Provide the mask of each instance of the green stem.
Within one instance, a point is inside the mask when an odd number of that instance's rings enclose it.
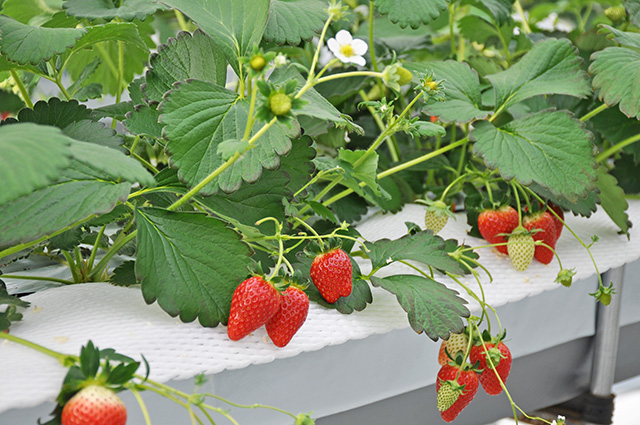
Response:
[[[612,155],[623,149],[623,148],[640,140],[640,133],[630,137],[614,145],[602,152],[598,154],[595,158],[597,162],[602,162],[607,159]]]
[[[580,118],[580,121],[584,122],[590,119],[601,112],[608,108],[608,105],[604,104],[601,105],[597,108],[589,112]]]
[[[318,60],[320,51],[323,44],[326,33],[329,26],[333,19],[331,15],[325,23],[318,41],[318,45],[315,52],[313,57],[311,66],[310,66],[306,86],[312,82],[315,76],[315,69],[317,65]]]
[[[69,268],[72,275],[73,281],[75,283],[80,283],[82,280],[78,267],[75,262],[73,258],[69,252],[65,250],[61,251],[67,262],[67,264]]]
[[[527,34],[531,33],[532,31],[527,20],[525,13],[522,6],[520,2],[520,0],[515,0],[514,6],[516,10],[517,13],[521,16],[523,27],[523,31]]]
[[[14,70],[10,70],[10,74],[13,79],[18,87],[18,88],[25,103],[29,108],[33,109],[33,104],[30,97],[28,92],[21,79],[18,73]]]
[[[352,72],[347,72],[334,74],[320,78],[316,80],[316,84],[318,84],[329,81],[344,78],[359,76],[370,76],[379,78],[383,78],[383,73],[379,72],[371,71],[350,71]]]
[[[65,367],[71,361],[78,361],[78,357],[70,355],[63,354],[47,348],[43,346],[13,335],[8,333],[0,332],[0,339],[5,339],[20,345],[27,347],[56,359]]]
[[[94,278],[102,274],[108,265],[108,264],[111,259],[122,247],[135,238],[137,234],[137,230],[135,230],[128,235],[120,240],[115,242],[105,255],[96,266],[90,273],[90,277]]]
[[[3,274],[1,278],[12,279],[32,280],[41,281],[49,281],[69,285],[74,284],[74,282],[67,280],[50,277],[38,276],[16,275],[7,274]]]
[[[460,181],[465,179],[470,175],[466,174],[463,174],[458,176],[455,180],[446,187],[442,194],[439,200],[444,202],[444,201],[449,191]]]
[[[222,397],[212,394],[208,393],[204,393],[203,396],[213,398],[223,402],[231,406],[239,408],[248,409],[255,409],[257,408],[271,410],[282,413],[296,419],[296,415],[282,409],[272,406],[265,405],[261,404],[245,405],[234,403]]]
[[[451,55],[452,59],[456,59],[456,54],[455,37],[454,33],[455,13],[455,6],[452,2],[448,5],[449,11],[449,30],[451,50]]]
[[[186,21],[184,16],[178,9],[174,9],[174,11],[178,24],[182,31],[189,32],[189,28]]]
[[[136,399],[140,407],[142,413],[145,420],[145,424],[147,425],[151,425],[151,422],[148,411],[144,402],[144,401],[137,390],[137,389],[133,388],[129,388],[129,389],[132,393]]]
[[[100,229],[95,241],[90,257],[88,260],[87,265],[87,269],[90,270],[92,269],[95,259],[98,250],[99,244],[104,234],[107,225],[103,225]]]
[[[373,30],[374,24],[374,4],[373,0],[369,0],[369,26],[368,31],[369,43],[370,49],[369,49],[372,65],[374,71],[378,72],[379,70],[375,54],[374,43],[374,34]]]
[[[393,162],[399,162],[399,156],[398,149],[389,138],[386,138],[391,157]],[[371,106],[366,106],[369,112],[373,118],[381,132],[386,131],[385,126],[381,118],[376,114],[374,110]],[[364,90],[360,90],[359,94],[365,102],[370,100]]]
[[[513,188],[514,196],[516,200],[518,214],[519,216],[519,223],[518,227],[522,227],[522,213],[519,195],[518,196],[518,191],[515,184],[512,182],[511,184]]]
[[[257,84],[254,84],[251,89],[250,109],[249,112],[247,122],[242,140],[248,140],[250,136],[254,121],[254,113],[256,101],[257,88]]]

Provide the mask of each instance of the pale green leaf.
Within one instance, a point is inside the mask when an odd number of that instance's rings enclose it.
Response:
[[[0,43],[0,52],[10,60],[23,64],[37,64],[44,60],[50,60],[54,55],[63,53],[69,48],[75,45],[76,41],[86,33],[87,29],[77,28],[68,29],[66,28],[45,28],[26,25],[6,16],[0,15],[0,32],[2,35],[2,43]]]
[[[211,38],[198,29],[193,35],[187,32],[180,32],[176,38],[169,39],[167,44],[159,46],[158,52],[150,56],[150,68],[145,75],[145,82],[142,86],[142,90],[149,102],[160,102],[166,92],[173,88],[173,84],[178,81],[185,81],[190,78],[209,82],[216,85],[224,87],[226,79],[226,61]]]
[[[628,234],[629,229],[632,225],[626,211],[629,206],[625,198],[625,193],[623,189],[619,187],[617,179],[609,173],[606,166],[601,165],[598,169],[598,177],[597,186],[599,190],[599,196],[601,205],[615,224],[619,227],[622,233]]]
[[[515,178],[523,184],[528,185],[534,182],[547,189],[556,196],[567,198],[570,202],[574,202],[594,189],[597,176],[595,169],[595,161],[592,154],[591,134],[586,131],[583,124],[567,112],[556,112],[542,111],[510,122],[501,128],[497,128],[487,121],[478,122],[471,135],[475,141],[474,152],[483,157],[485,162],[490,168],[499,169],[502,176],[507,180]]]
[[[133,45],[141,49],[147,49],[147,46],[140,36],[135,24],[127,22],[119,23],[114,22],[106,24],[88,27],[86,32],[77,42],[73,47],[72,52],[82,49],[97,43],[112,41],[122,41]]]
[[[321,0],[271,0],[268,19],[264,35],[264,39],[268,41],[273,41],[278,44],[286,44],[297,45],[303,40],[310,40],[314,35],[318,35],[321,31],[324,24],[328,17],[326,10],[328,6],[328,2]]]
[[[164,0],[163,3],[179,10],[190,17],[203,31],[212,37],[214,41],[223,52],[227,60],[235,70],[236,74],[240,73],[238,57],[247,55],[260,41],[264,32],[269,10],[269,0],[173,0]]]
[[[534,96],[546,94],[563,94],[578,97],[585,97],[591,93],[586,73],[582,68],[582,60],[577,54],[575,48],[568,39],[549,39],[538,43],[517,63],[508,69],[497,74],[486,76],[494,87],[495,97],[495,104],[497,108],[505,109],[523,100]]]
[[[118,201],[125,202],[131,188],[131,183],[117,183],[95,180],[87,180],[77,181],[69,180],[53,184],[37,190],[8,202],[0,206],[0,246],[5,246],[32,241],[60,230],[74,223],[97,214],[107,213],[113,209]]]
[[[363,150],[354,151],[345,149],[340,149],[338,153],[338,158],[348,177],[353,178],[358,184],[362,182],[367,186],[373,190],[376,195],[380,196],[381,193],[377,179],[378,161],[378,155],[375,151],[368,153]]]
[[[588,70],[594,76],[592,83],[594,90],[599,90],[599,98],[609,106],[618,104],[621,111],[630,118],[640,118],[640,51],[640,35],[635,33],[623,33],[615,30],[616,41],[632,46],[630,48],[624,47],[609,47],[603,50],[596,52],[591,56],[592,62]],[[612,27],[607,27],[610,31],[614,31]]]
[[[624,4],[631,21],[635,26],[640,26],[640,0],[624,0]]]
[[[0,182],[2,182],[2,189],[0,193],[0,204],[4,203],[54,182],[60,177],[61,171],[70,164],[71,153],[69,147],[72,141],[62,134],[60,130],[52,127],[26,123],[22,124],[4,125],[0,127]]]
[[[422,72],[433,71],[436,79],[443,80],[445,98],[444,102],[431,101],[424,107],[424,111],[430,115],[438,116],[441,121],[466,123],[478,119],[485,119],[490,112],[482,110],[481,89],[477,73],[464,63],[450,60],[446,61],[406,64],[407,69]]]
[[[398,24],[402,28],[409,26],[415,29],[424,24],[428,24],[437,19],[440,15],[447,7],[447,1],[443,0],[406,0],[400,5],[394,0],[376,0],[375,4],[382,15],[389,15],[389,19],[394,23]]]
[[[138,226],[138,253],[135,266],[136,275],[142,286],[142,291],[145,301],[150,304],[157,300],[160,307],[173,317],[179,316],[182,321],[189,322],[198,319],[203,326],[213,327],[227,322],[232,296],[235,289],[248,274],[250,248],[240,240],[240,236],[228,227],[221,221],[203,214],[174,212],[151,208],[136,210],[136,222]]]
[[[90,20],[103,19],[108,21],[117,18],[127,21],[135,19],[143,20],[148,16],[165,7],[160,2],[153,0],[124,0],[116,2],[100,0],[65,0],[63,7],[69,15],[79,18],[86,18]]]
[[[2,4],[2,14],[11,17],[24,24],[29,24],[32,19],[38,17],[40,18],[50,16],[56,12],[56,10],[51,8],[44,0],[5,0]]]
[[[447,339],[451,332],[460,332],[464,326],[462,318],[469,317],[470,313],[465,305],[466,301],[458,296],[458,292],[450,289],[438,282],[426,277],[411,275],[395,275],[383,278],[372,277],[371,281],[374,286],[382,288],[394,294],[402,308],[407,312],[410,326],[417,333],[424,333],[430,338],[435,341],[439,339]]]

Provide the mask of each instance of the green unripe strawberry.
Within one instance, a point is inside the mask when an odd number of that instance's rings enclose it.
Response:
[[[425,226],[426,230],[431,230],[435,235],[444,228],[448,221],[449,217],[454,216],[449,207],[441,200],[434,201],[430,200],[418,200],[415,202],[427,205],[427,208],[425,214]]]
[[[254,71],[260,71],[265,67],[267,63],[265,59],[262,55],[259,54],[252,57],[249,63],[251,67]]]
[[[458,399],[460,395],[460,392],[454,388],[455,382],[451,381],[444,381],[440,387],[437,393],[437,407],[440,412],[445,411],[449,409]]]
[[[614,6],[608,8],[604,10],[605,15],[613,22],[617,22],[622,20],[625,18],[626,14],[625,8],[622,6]]]
[[[517,228],[509,238],[507,246],[508,254],[515,269],[519,271],[525,271],[529,266],[533,259],[535,250],[534,239],[527,231],[519,232]]]
[[[277,116],[282,116],[287,114],[291,109],[292,105],[292,101],[290,96],[284,93],[279,92],[272,94],[269,100],[269,106],[272,113]]]

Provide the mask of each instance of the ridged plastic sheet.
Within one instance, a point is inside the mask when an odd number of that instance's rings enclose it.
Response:
[[[227,339],[225,327],[203,328],[196,323],[183,323],[163,312],[156,304],[146,305],[138,288],[121,288],[101,282],[49,289],[24,298],[33,304],[25,312],[23,321],[12,326],[12,334],[64,353],[78,354],[80,347],[90,340],[101,348],[111,348],[138,359],[143,353],[151,368],[151,378],[161,382],[192,377],[199,373],[214,374],[227,369],[238,369],[253,364],[261,364],[380,333],[409,327],[407,317],[393,295],[373,287],[374,302],[363,311],[347,315],[312,304],[306,322],[287,347],[277,348],[269,341],[264,327],[237,343]],[[13,408],[25,408],[53,400],[59,389],[66,370],[55,360],[33,350],[3,340],[0,344],[0,412]],[[559,270],[556,259],[548,266],[534,261],[525,273],[514,271],[508,258],[489,248],[478,249],[481,263],[491,271],[494,280],[490,284],[485,273],[481,273],[487,302],[495,307],[550,290],[562,290],[562,286],[553,282]],[[580,238],[589,244],[594,233],[600,238],[591,249],[600,273],[640,258],[640,241],[638,228],[631,228],[631,239],[617,233],[617,228],[602,210],[587,219],[567,215],[566,220]],[[406,233],[405,221],[423,224],[424,206],[408,205],[399,214],[373,215],[357,227],[367,240],[400,237]],[[566,268],[576,268],[575,282],[595,274],[595,269],[586,251],[565,228],[556,247]],[[446,239],[453,238],[472,246],[485,245],[485,241],[467,236],[466,216],[459,214],[439,234]],[[416,273],[411,268],[395,264],[380,270],[379,276],[397,273]],[[640,224],[640,202],[631,201],[629,215],[632,222]],[[453,282],[437,276],[438,281],[458,290],[465,299],[471,298]],[[463,281],[477,292],[479,286],[468,276]],[[364,273],[368,271],[367,262],[360,261]],[[60,277],[60,269],[46,271]],[[469,302],[470,309],[477,311],[477,304]],[[10,288],[17,282],[6,280]]]

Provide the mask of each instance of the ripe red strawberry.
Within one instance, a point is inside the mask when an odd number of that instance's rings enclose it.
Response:
[[[351,294],[352,286],[352,266],[350,258],[346,252],[341,249],[337,248],[322,254],[317,255],[313,260],[310,271],[310,275],[313,282],[318,289],[323,298],[330,303],[335,303],[341,296],[345,297]]]
[[[490,209],[482,211],[478,217],[478,229],[485,240],[492,244],[497,243],[504,243],[508,241],[505,236],[497,236],[500,234],[509,234],[518,226],[519,222],[518,212],[510,206],[506,205],[496,210]],[[503,254],[507,254],[507,245],[500,245],[495,248]]]
[[[232,300],[227,332],[230,339],[236,341],[243,338],[263,325],[277,313],[281,304],[282,296],[272,284],[266,281],[260,276],[253,276],[240,284],[234,292]]]
[[[495,367],[495,372],[487,360],[486,352],[481,344],[473,346],[470,353],[470,360],[472,363],[479,362],[479,367],[483,369],[479,379],[484,390],[491,395],[499,395],[503,390],[499,380],[496,376],[496,371],[504,384],[510,373],[512,362],[512,357],[509,349],[502,341],[496,345],[491,342],[484,343],[488,350],[492,362]]]
[[[474,371],[455,365],[447,364],[442,366],[437,376],[436,387],[438,394],[439,402],[438,407],[441,412],[442,419],[448,422],[453,421],[459,414],[471,401],[477,393],[479,385],[478,377]],[[459,371],[460,373],[456,380]],[[454,395],[457,394],[457,399]]]
[[[266,324],[266,329],[269,336],[275,345],[279,347],[283,347],[287,345],[305,321],[308,313],[309,305],[309,298],[299,287],[289,286],[283,295],[281,305],[279,310]]]
[[[548,208],[552,209],[559,217],[559,218],[554,215],[555,214],[549,213],[551,214],[555,224],[556,230],[556,241],[560,236],[563,228],[563,224],[564,216],[564,212],[559,206],[549,203]]]
[[[127,413],[125,405],[119,397],[111,390],[101,386],[91,385],[82,389],[69,400],[64,406],[61,417],[61,425],[125,425],[127,418]]]
[[[535,251],[534,239],[523,227],[519,227],[509,236],[508,243],[508,254],[515,269],[519,271],[525,271],[531,263],[533,259]]]
[[[8,117],[10,116],[10,112],[4,111],[2,112],[0,112],[0,121],[2,121]]]
[[[467,335],[464,333],[459,333],[457,334],[451,333],[448,340],[443,340],[440,347],[438,359],[438,363],[442,366],[448,363],[451,359],[447,356],[446,351],[454,359],[457,357],[458,353],[464,354],[466,352],[468,341]]]
[[[545,212],[540,212],[524,217],[523,222],[523,226],[528,230],[538,229],[541,230],[532,234],[534,241],[542,241],[554,249],[557,239],[556,224],[551,213],[544,211]],[[553,260],[554,254],[552,250],[544,246],[536,245],[534,253],[534,258],[544,264],[548,264]]]

